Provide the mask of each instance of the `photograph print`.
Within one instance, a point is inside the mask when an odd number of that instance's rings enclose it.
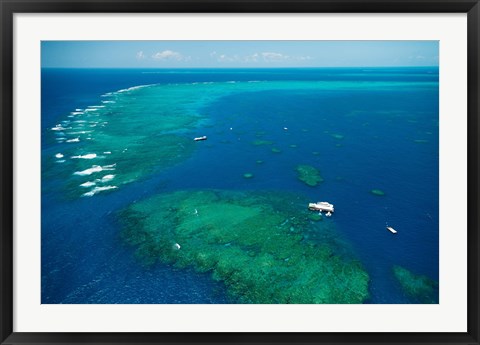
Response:
[[[439,41],[42,41],[41,50],[41,304],[439,304]]]

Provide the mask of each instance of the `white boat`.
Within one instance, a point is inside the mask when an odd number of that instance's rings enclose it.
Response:
[[[389,226],[386,226],[387,230],[389,230],[391,233],[396,234],[397,232],[395,229]]]
[[[310,210],[322,212],[322,211],[329,212],[330,214],[334,212],[334,205],[327,202],[318,202],[316,203],[309,203],[308,207]]]
[[[195,137],[194,140],[196,141],[200,141],[208,139],[207,138],[207,136],[203,136],[199,137]]]

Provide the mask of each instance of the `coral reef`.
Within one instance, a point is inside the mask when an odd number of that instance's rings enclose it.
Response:
[[[306,239],[310,235],[320,231],[327,235],[332,233],[332,223],[327,221],[312,223],[309,217],[309,212],[303,209],[304,200],[294,195],[281,193],[231,192],[211,190],[179,191],[169,194],[158,195],[146,200],[132,204],[117,215],[123,227],[123,238],[129,243],[137,247],[137,256],[147,264],[152,264],[158,260],[180,268],[193,267],[200,272],[210,272],[215,280],[222,281],[234,301],[240,303],[362,303],[369,297],[368,288],[369,276],[358,261],[340,254],[326,237],[317,243]]]
[[[422,275],[417,275],[404,268],[397,265],[393,267],[393,273],[395,277],[398,281],[407,295],[415,301],[420,303],[429,304],[434,304],[438,303],[438,282],[435,281],[426,276]]]
[[[385,192],[379,189],[373,189],[369,192],[371,192],[371,194],[378,196],[384,196],[385,194]]]
[[[170,167],[187,159],[195,150],[194,141],[184,133],[199,125],[201,118],[195,110],[182,102],[192,91],[186,90],[179,92],[171,85],[137,87],[104,95],[102,105],[91,106],[71,113],[50,132],[57,139],[61,139],[58,144],[65,158],[61,168],[49,167],[45,161],[43,170],[55,175],[62,180],[69,198],[86,197],[118,190],[124,185],[144,178],[154,172]],[[102,179],[110,174],[114,177],[106,181]],[[160,93],[164,97],[157,97]]]
[[[256,140],[251,143],[255,146],[272,145],[273,143],[272,141],[264,140]]]
[[[308,217],[310,220],[315,221],[320,221],[324,218],[323,217],[321,213],[311,213]]]
[[[313,187],[314,186],[319,185],[317,184],[324,181],[324,180],[321,176],[319,171],[314,167],[309,165],[297,165],[296,170],[298,175],[298,179],[305,183],[306,184]]]
[[[338,134],[331,134],[332,137],[336,139],[340,140],[344,138],[344,135]]]

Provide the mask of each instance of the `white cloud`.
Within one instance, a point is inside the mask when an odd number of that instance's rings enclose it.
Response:
[[[264,61],[270,62],[271,61],[277,61],[288,60],[289,58],[289,56],[281,54],[282,53],[268,52],[264,52],[260,54],[262,55]]]
[[[216,57],[216,58],[218,62],[237,62],[241,61],[241,58],[237,55],[232,55],[234,56],[223,54],[217,55],[216,53],[211,57]]]
[[[297,57],[295,58],[301,61],[305,61],[314,59],[310,56],[298,56],[300,57]]]
[[[257,62],[259,57],[259,54],[258,53],[254,53],[254,54],[246,56],[244,59],[245,62]]]
[[[189,61],[191,57],[186,57],[181,54],[178,52],[173,51],[169,50],[163,50],[165,51],[155,53],[152,57],[153,59],[158,60],[164,60],[183,61]]]
[[[285,55],[281,53],[273,52],[256,52],[252,54],[248,55],[238,56],[240,55],[230,55],[218,53],[215,51],[210,52],[210,57],[218,61],[224,63],[230,63],[235,62],[249,64],[262,62],[264,63],[288,61],[303,61],[312,60],[312,57],[308,56],[293,56]]]
[[[136,58],[139,60],[145,59],[146,57],[146,56],[143,51],[139,51],[138,53],[137,51]]]
[[[414,56],[412,55],[407,58],[410,60],[425,60],[426,58],[426,57],[422,55],[418,55]]]
[[[285,54],[274,52],[262,52],[261,55],[264,61],[266,62],[270,62],[291,61],[303,61],[312,60],[312,57],[308,56],[299,56],[301,55],[295,56],[285,55]],[[257,55],[259,54],[254,54]]]

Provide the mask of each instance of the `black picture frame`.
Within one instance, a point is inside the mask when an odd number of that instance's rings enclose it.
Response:
[[[478,233],[479,227],[478,199],[479,195],[479,111],[480,85],[479,59],[480,5],[478,0],[409,0],[397,1],[375,0],[256,0],[201,0],[197,1],[171,0],[83,0],[79,1],[57,0],[0,0],[1,24],[0,60],[1,64],[0,77],[1,83],[0,102],[1,106],[0,127],[1,144],[0,157],[1,166],[0,173],[0,244],[1,248],[0,263],[0,339],[2,344],[155,344],[235,343],[266,344],[278,343],[289,344],[312,343],[350,344],[394,343],[399,344],[479,344],[479,254],[480,246]],[[13,306],[13,233],[14,229],[13,206],[14,157],[13,136],[13,49],[14,39],[13,16],[17,13],[111,13],[226,13],[232,12],[243,13],[315,13],[467,13],[468,33],[468,194],[468,329],[466,333],[23,333],[13,332],[14,311]]]

